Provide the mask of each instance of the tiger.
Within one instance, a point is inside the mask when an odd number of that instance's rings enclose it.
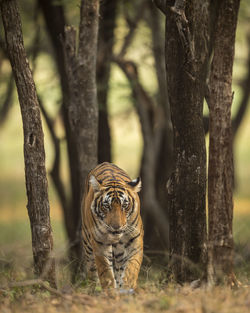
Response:
[[[126,172],[114,164],[106,162],[100,164],[90,171],[85,182],[85,190],[82,203],[82,236],[86,265],[87,279],[96,281],[99,278],[102,289],[127,289],[134,290],[137,285],[137,281],[143,257],[143,237],[144,233],[142,221],[140,213],[140,202],[138,194],[141,188],[141,179],[138,177],[132,181]]]

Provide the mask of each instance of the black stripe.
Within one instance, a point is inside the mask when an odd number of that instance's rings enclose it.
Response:
[[[124,250],[123,252],[119,253],[116,255],[113,256],[116,258],[118,258],[124,255]]]
[[[116,192],[119,190],[125,191],[126,189],[121,185],[117,185],[107,184],[109,185],[105,186],[105,191],[110,190],[108,189],[114,188]]]
[[[95,225],[95,229],[101,234],[103,235],[104,234],[100,229],[98,223],[97,225],[97,221],[96,221],[94,216],[92,212],[91,213],[91,214],[93,221]]]
[[[111,172],[111,169],[110,168],[106,168],[100,171],[101,172],[96,173],[96,178],[99,179],[97,178],[106,172],[109,172],[107,171]]]
[[[141,232],[140,233],[136,235],[136,236],[132,238],[125,244],[125,248],[126,248],[131,245],[134,241],[136,239],[140,236]]]
[[[98,197],[96,197],[94,201],[94,210],[97,215],[97,205]],[[91,208],[90,209],[92,212]]]
[[[83,224],[82,231],[84,232],[86,240],[89,242],[90,242],[89,238],[90,240],[90,235],[88,231],[87,233],[87,228],[84,222]]]
[[[139,215],[137,214],[135,218],[129,225],[133,226],[137,219],[138,219]]]
[[[132,205],[131,209],[127,218],[128,218],[133,214],[135,207],[135,202],[133,196],[132,199]]]
[[[125,193],[123,191],[117,190],[117,193],[121,196],[123,196]]]
[[[92,254],[93,250],[92,249],[87,243],[83,238],[84,248],[88,254]]]
[[[128,255],[123,259],[123,263],[125,263],[136,254],[140,251],[141,251],[141,248],[135,248],[133,249],[132,249],[129,255]]]
[[[97,276],[100,276],[101,277],[105,272],[109,270],[110,267],[111,269],[112,267],[112,263],[111,265],[110,263],[109,268],[107,268],[106,268]]]
[[[99,244],[99,245],[103,245],[105,244],[95,239],[95,236],[94,238],[95,242]]]

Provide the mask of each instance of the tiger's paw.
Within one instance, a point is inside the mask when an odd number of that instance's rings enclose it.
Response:
[[[126,289],[120,288],[122,289],[118,289],[119,294],[122,295],[131,295],[135,294],[135,290],[133,288],[127,289]]]

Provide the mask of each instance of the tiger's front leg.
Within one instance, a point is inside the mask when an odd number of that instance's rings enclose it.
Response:
[[[138,277],[142,261],[143,255],[143,248],[141,243],[136,242],[135,245],[131,245],[127,249],[124,244],[121,244],[113,246],[114,256],[114,271],[117,287],[122,288],[131,288],[135,289],[136,287]]]
[[[123,281],[123,286],[126,288],[131,288],[135,289],[137,285],[137,281],[141,265],[143,256],[143,254],[142,250],[141,250],[130,259],[127,262],[124,274]]]
[[[113,269],[112,252],[112,245],[96,245],[94,249],[94,253],[96,266],[100,282],[103,289],[114,288],[116,287],[116,283],[115,281]]]

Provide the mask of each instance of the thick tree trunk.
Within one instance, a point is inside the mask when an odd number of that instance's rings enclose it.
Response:
[[[231,114],[231,108],[233,96],[231,88],[232,84],[232,71],[234,56],[235,33],[236,29],[239,4],[240,0],[222,0],[218,9],[218,17],[216,23],[216,31],[214,41],[214,52],[210,76],[209,87],[210,92],[209,97],[210,120],[209,125],[210,138],[209,147],[208,195],[209,238],[208,252],[208,282],[211,284],[218,283],[227,280],[231,283],[235,282],[233,271],[233,239],[232,228],[233,206],[233,168],[232,145]]]
[[[68,108],[70,125],[76,145],[77,153],[77,160],[76,164],[80,189],[80,194],[79,203],[80,203],[86,178],[89,171],[97,165],[97,149],[98,127],[98,114],[96,88],[96,67],[97,45],[98,23],[99,0],[81,1],[81,11],[79,31],[79,47],[77,52],[76,45],[76,31],[71,27],[66,28],[64,52],[66,68],[69,86],[69,97]],[[80,237],[81,219],[79,219],[78,230],[78,236],[77,241],[80,245]]]
[[[81,1],[79,33],[79,47],[77,57],[77,65],[76,72],[78,92],[77,98],[71,98],[72,101],[69,103],[70,119],[72,129],[76,138],[79,161],[78,168],[80,178],[81,196],[82,198],[84,183],[89,171],[97,165],[97,149],[98,127],[97,89],[96,88],[96,69],[97,47],[98,26],[99,10],[99,0],[89,0],[85,1]]]
[[[173,7],[173,1],[166,1],[166,63],[167,83],[173,128],[174,142],[174,170],[168,182],[170,237],[170,252],[172,256],[172,270],[177,281],[182,282],[199,278],[204,268],[204,263],[206,236],[206,217],[205,202],[206,180],[206,161],[205,140],[202,116],[206,74],[208,58],[208,9],[209,1],[193,1],[176,1]]]
[[[55,277],[55,261],[51,254],[53,247],[52,231],[50,221],[50,209],[47,188],[47,182],[45,164],[44,139],[37,96],[35,86],[24,48],[23,41],[20,16],[18,12],[17,5],[15,0],[4,0],[0,2],[4,26],[8,52],[16,83],[23,121],[24,141],[24,154],[25,166],[26,186],[28,201],[27,207],[30,220],[32,237],[32,244],[34,261],[35,273],[49,281],[52,286],[56,286]]]
[[[113,55],[114,32],[115,26],[115,22],[118,0],[108,1],[101,1],[100,6],[100,17],[99,22],[100,24],[98,36],[98,43],[97,66],[97,89],[99,109],[98,153],[98,164],[106,161],[111,162],[111,138],[108,117],[107,99],[108,95],[111,62]]]

